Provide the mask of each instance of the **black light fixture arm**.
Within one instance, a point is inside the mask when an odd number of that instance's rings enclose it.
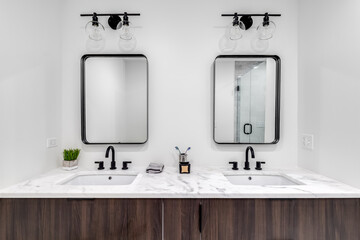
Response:
[[[113,15],[124,16],[124,15],[131,16],[140,16],[140,13],[129,13],[123,12],[125,13],[109,13],[95,14],[98,16],[109,16]],[[93,12],[92,14],[80,14],[80,17],[89,17],[93,16]]]
[[[270,17],[281,17],[281,14],[272,14],[268,13],[260,14],[246,14],[234,13],[232,14],[221,14],[222,17],[228,17],[243,16],[257,17],[261,17],[261,16],[265,17],[266,15]]]

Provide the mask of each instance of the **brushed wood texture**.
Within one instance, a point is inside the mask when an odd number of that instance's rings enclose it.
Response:
[[[0,199],[0,239],[3,240],[66,240],[80,240],[84,239],[89,240],[110,240],[115,239],[128,240],[157,240],[161,239],[161,211],[162,203],[160,199],[148,200],[150,199]]]
[[[196,199],[164,199],[164,240],[200,240],[199,221],[199,210],[200,200]]]

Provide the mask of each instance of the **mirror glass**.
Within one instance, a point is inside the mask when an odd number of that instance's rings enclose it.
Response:
[[[276,56],[218,56],[215,61],[214,88],[214,140],[216,143],[231,144],[273,144],[277,143],[279,139],[280,109],[280,59]]]
[[[142,55],[85,55],[82,59],[82,139],[85,144],[118,144],[145,143],[148,138],[148,65],[147,58]]]

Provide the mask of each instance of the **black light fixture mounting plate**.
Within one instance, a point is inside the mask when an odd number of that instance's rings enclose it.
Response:
[[[118,25],[121,21],[121,19],[119,15],[111,15],[108,20],[108,24],[112,29],[116,30]]]

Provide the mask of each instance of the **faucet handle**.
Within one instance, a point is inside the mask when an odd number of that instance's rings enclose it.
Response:
[[[104,168],[104,161],[97,161],[94,163],[99,164],[98,169],[99,170],[103,170]]]
[[[127,170],[128,168],[128,166],[127,165],[133,162],[129,161],[123,161],[123,165],[122,170]]]
[[[260,165],[265,164],[265,162],[257,161],[256,164],[256,168],[254,169],[258,170],[262,170],[262,166]]]
[[[235,161],[231,162],[228,163],[233,165],[232,170],[239,170],[238,166],[238,162]]]

